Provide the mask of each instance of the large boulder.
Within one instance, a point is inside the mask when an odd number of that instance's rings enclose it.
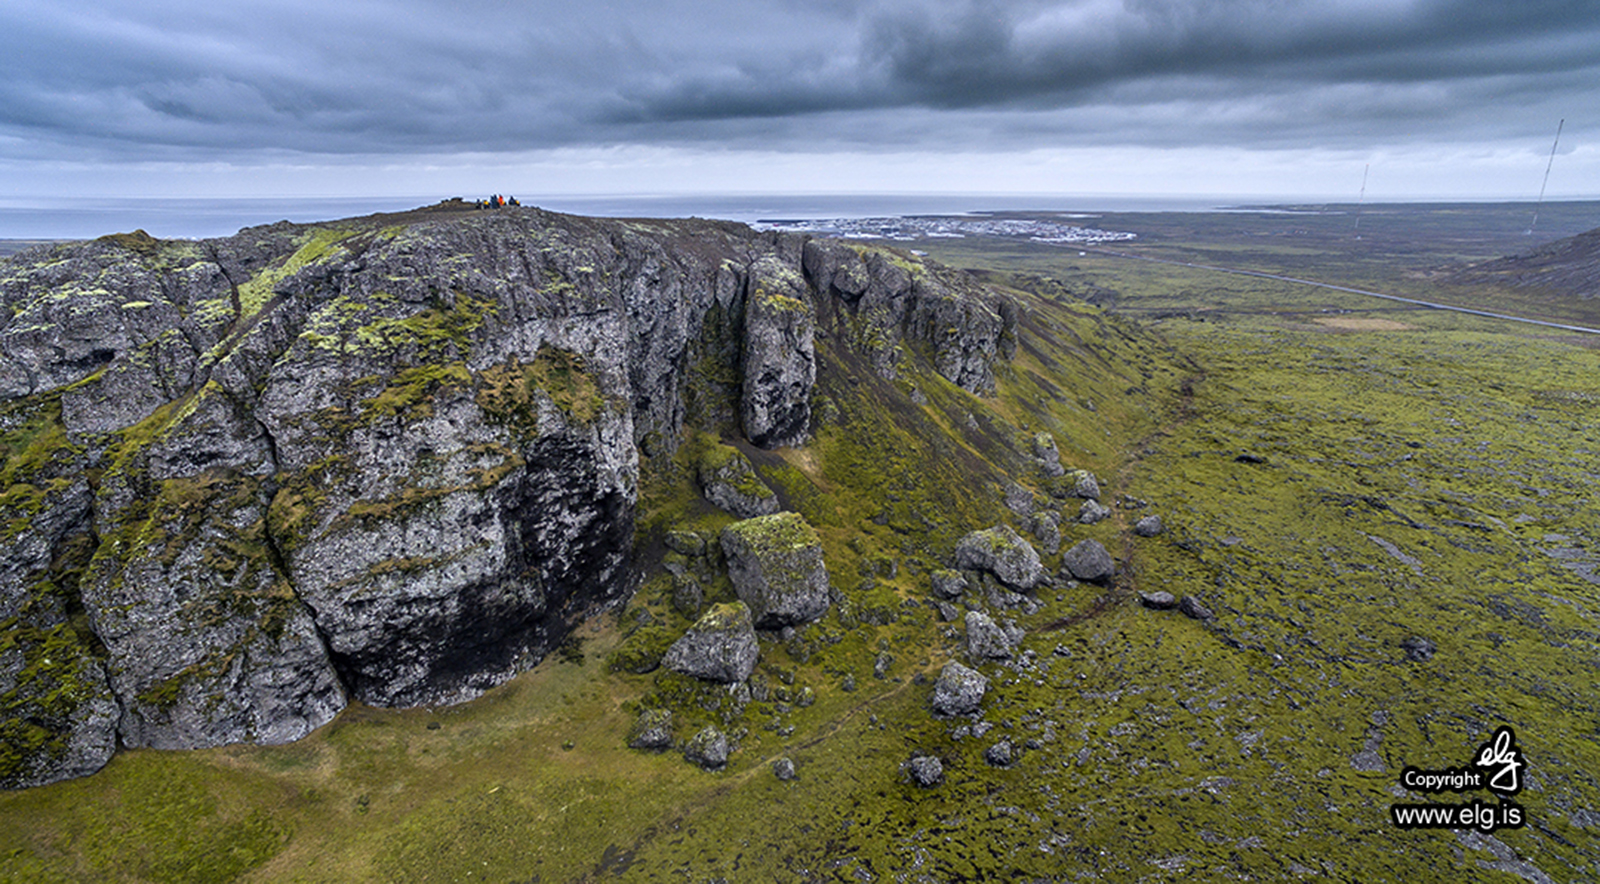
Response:
[[[935,683],[930,703],[933,711],[941,715],[964,715],[977,711],[987,690],[988,679],[980,673],[958,662],[952,661],[945,665]]]
[[[969,611],[965,617],[966,639],[968,656],[974,660],[1009,660],[1014,654],[1023,637],[1023,631],[1010,622],[1003,626],[981,611]]]
[[[750,610],[743,602],[714,605],[680,638],[671,645],[662,660],[662,665],[675,671],[705,680],[729,684],[743,682],[752,672],[759,655],[759,646],[752,624]]]
[[[821,616],[828,609],[830,588],[820,540],[813,528],[796,513],[780,513],[733,523],[722,530],[721,539],[731,581],[739,598],[749,607],[756,626],[763,629],[778,629],[811,621]]]
[[[1063,555],[1063,564],[1075,579],[1092,582],[1103,583],[1111,578],[1115,571],[1115,564],[1106,548],[1096,540],[1088,539],[1076,544]]]
[[[726,766],[731,748],[726,734],[714,726],[707,726],[690,738],[684,749],[685,758],[690,762],[706,770],[719,770]]]
[[[1032,590],[1049,579],[1033,546],[1008,526],[1002,524],[988,529],[971,532],[959,541],[955,549],[956,564],[958,568],[979,570],[991,573],[1002,583],[1014,590]]]
[[[762,481],[745,455],[731,446],[716,445],[707,448],[700,456],[696,465],[696,477],[703,496],[710,502],[740,518],[749,518],[777,513],[780,508],[780,503],[775,493]]]

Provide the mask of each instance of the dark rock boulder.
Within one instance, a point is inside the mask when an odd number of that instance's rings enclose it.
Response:
[[[1432,640],[1418,636],[1411,636],[1401,642],[1401,647],[1405,654],[1407,659],[1413,662],[1425,662],[1433,657],[1437,650],[1437,646]]]
[[[794,513],[780,513],[737,522],[724,528],[721,535],[722,548],[727,559],[729,576],[740,599],[748,606],[757,628],[774,629],[805,623],[820,617],[828,608],[830,587],[820,539],[802,517]]]
[[[948,601],[960,598],[968,587],[968,582],[960,571],[949,569],[938,569],[931,574],[931,591],[935,598]]]
[[[1150,515],[1141,518],[1135,523],[1134,530],[1135,534],[1141,537],[1155,537],[1163,532],[1164,526],[1159,516]]]
[[[931,706],[937,714],[950,716],[968,714],[976,711],[980,706],[988,686],[988,679],[980,673],[958,662],[951,661],[945,665],[935,683],[931,698]]]
[[[1074,480],[1074,493],[1077,497],[1089,500],[1098,500],[1101,493],[1099,483],[1094,475],[1084,470],[1077,470],[1072,473]]]
[[[1181,598],[1178,607],[1179,611],[1192,619],[1201,620],[1210,620],[1215,615],[1194,596],[1186,595]]]
[[[660,663],[667,668],[701,679],[729,684],[743,682],[753,670],[759,655],[759,644],[752,624],[750,611],[743,602],[714,605],[680,638],[671,645]]]
[[[1109,517],[1112,513],[1111,509],[1098,502],[1097,500],[1089,499],[1081,504],[1077,520],[1081,524],[1089,525],[1097,523]]]
[[[931,788],[942,784],[944,780],[944,770],[942,762],[937,756],[927,755],[917,755],[906,762],[905,767],[906,772],[912,782],[920,787]]]
[[[1031,544],[1006,525],[998,525],[992,528],[969,533],[958,542],[955,549],[955,560],[958,568],[984,571],[993,574],[1000,582],[1013,589],[1027,591],[1035,588],[1044,582],[1048,576]]]
[[[997,623],[988,615],[979,611],[969,611],[965,617],[967,655],[974,660],[1006,660],[1013,656],[1023,636],[1022,630],[1009,622],[1004,626]]]
[[[726,734],[714,726],[707,726],[692,737],[685,745],[684,752],[686,760],[706,770],[719,770],[726,766],[730,753],[730,745]]]
[[[774,775],[778,780],[787,782],[797,779],[797,775],[794,762],[789,757],[782,757],[775,759],[772,763],[772,768]]]
[[[1016,754],[1012,743],[1008,740],[1003,740],[988,747],[984,753],[985,762],[994,767],[1004,768],[1008,767],[1014,762]]]
[[[1065,475],[1065,469],[1061,463],[1059,452],[1054,436],[1046,432],[1036,433],[1032,440],[1032,455],[1047,477],[1059,477]]]
[[[673,716],[671,710],[663,709],[647,709],[640,714],[628,737],[628,746],[633,749],[660,750],[671,748],[673,742],[672,725]]]
[[[1155,610],[1170,610],[1178,607],[1178,601],[1171,593],[1163,591],[1139,591],[1140,602],[1146,607]]]
[[[710,446],[697,461],[697,479],[702,494],[708,501],[740,518],[749,518],[777,513],[780,508],[780,503],[775,493],[762,481],[745,455],[732,446]]]
[[[1086,581],[1102,583],[1110,579],[1115,571],[1115,565],[1108,551],[1096,540],[1088,539],[1076,544],[1063,555],[1063,564],[1075,579]]]

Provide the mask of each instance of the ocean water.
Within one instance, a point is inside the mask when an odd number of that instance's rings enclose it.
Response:
[[[1091,213],[1111,211],[1200,211],[1244,204],[1284,201],[1245,197],[983,194],[877,195],[729,195],[725,194],[610,196],[515,194],[524,205],[534,205],[560,212],[608,217],[708,217],[746,222],[1035,210]],[[241,228],[286,220],[303,223],[416,208],[453,196],[475,199],[489,194],[449,194],[439,195],[351,198],[132,198],[90,199],[0,198],[0,239],[82,239],[141,229],[158,238],[200,238],[232,235]]]

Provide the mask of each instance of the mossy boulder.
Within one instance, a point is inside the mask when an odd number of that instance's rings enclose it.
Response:
[[[991,573],[1006,586],[1019,591],[1031,590],[1044,583],[1048,577],[1033,546],[1007,525],[998,525],[988,529],[971,532],[958,542],[954,551],[957,568],[977,570]]]
[[[697,478],[702,494],[708,501],[740,518],[749,518],[776,513],[780,508],[780,501],[770,487],[763,482],[745,455],[731,446],[717,445],[709,447],[702,453],[697,462]]]
[[[935,713],[950,716],[971,714],[979,709],[988,687],[988,679],[977,671],[953,660],[945,665],[935,683],[930,703]]]
[[[714,605],[680,638],[669,647],[661,662],[667,668],[699,679],[730,684],[741,682],[748,678],[754,668],[759,655],[759,647],[753,626],[749,608],[742,602]]]
[[[670,748],[673,741],[672,729],[673,713],[667,709],[647,709],[642,712],[629,734],[628,746],[635,749],[658,750]]]
[[[1107,550],[1099,541],[1088,539],[1076,544],[1063,555],[1063,564],[1071,575],[1078,580],[1100,583],[1108,581],[1115,574],[1115,563]]]
[[[731,581],[739,598],[749,607],[757,628],[774,629],[810,622],[821,616],[828,608],[830,587],[820,539],[813,528],[797,513],[780,513],[737,522],[723,529],[721,539]]]

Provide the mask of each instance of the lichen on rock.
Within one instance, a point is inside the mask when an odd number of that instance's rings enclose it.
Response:
[[[774,629],[805,623],[820,617],[828,608],[830,586],[820,539],[808,523],[796,513],[780,513],[737,522],[723,529],[721,537],[722,548],[727,559],[729,576],[740,599],[748,605],[757,628]]]

